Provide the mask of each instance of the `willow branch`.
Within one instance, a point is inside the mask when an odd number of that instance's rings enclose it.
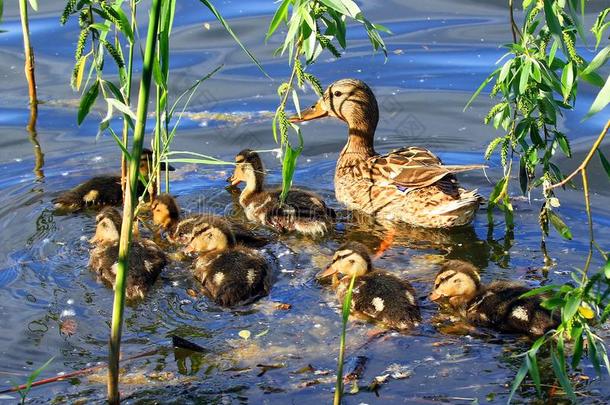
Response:
[[[605,125],[602,131],[599,135],[589,152],[585,158],[582,162],[573,172],[560,182],[552,185],[547,188],[552,189],[564,186],[576,176],[581,171],[585,170],[596,151],[600,146],[605,136],[610,128],[610,120],[608,120]]]

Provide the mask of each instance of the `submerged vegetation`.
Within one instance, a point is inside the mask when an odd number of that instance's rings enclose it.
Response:
[[[567,239],[573,239],[569,226],[559,213],[560,200],[556,193],[558,187],[573,186],[572,179],[580,174],[589,232],[588,251],[583,267],[572,272],[573,284],[549,284],[524,294],[523,298],[543,293],[547,297],[541,306],[562,316],[560,325],[534,341],[529,350],[522,354],[523,362],[513,381],[509,402],[529,374],[539,396],[543,394],[539,358],[550,356],[551,367],[566,396],[576,403],[571,373],[578,371],[585,353],[599,375],[604,367],[610,374],[610,363],[604,341],[595,331],[610,318],[610,263],[607,252],[596,243],[588,180],[588,165],[596,154],[609,177],[610,163],[599,148],[610,126],[608,121],[583,161],[572,174],[565,175],[553,160],[558,151],[572,158],[569,136],[562,131],[561,118],[565,112],[574,109],[579,87],[587,83],[601,88],[583,120],[601,111],[610,101],[610,77],[605,79],[599,74],[610,56],[610,45],[602,46],[610,24],[610,8],[602,10],[591,28],[596,44],[591,45],[584,26],[585,1],[572,0],[523,0],[523,23],[518,25],[513,0],[508,0],[509,27],[514,39],[501,63],[478,88],[467,106],[486,88],[491,87],[491,96],[498,99],[484,120],[507,133],[490,141],[484,156],[488,160],[496,152],[503,167],[503,176],[495,185],[488,199],[489,226],[493,227],[493,211],[496,207],[504,213],[507,232],[512,232],[513,216],[510,185],[516,171],[522,194],[542,193],[543,201],[540,209],[541,247],[545,255],[547,268],[553,264],[546,253],[546,240],[551,226]],[[191,99],[205,81],[223,67],[217,66],[175,97],[170,91],[171,67],[170,48],[177,0],[151,0],[145,38],[139,38],[137,19],[142,3],[136,0],[68,0],[60,19],[63,25],[74,15],[79,25],[71,83],[74,90],[82,92],[77,114],[77,124],[83,123],[97,102],[106,102],[106,113],[99,123],[98,136],[107,133],[115,140],[122,153],[121,167],[124,201],[109,350],[108,401],[119,404],[119,362],[129,258],[133,227],[144,202],[162,192],[170,193],[169,173],[162,178],[162,164],[172,162],[233,165],[208,155],[171,149],[180,121]],[[300,127],[289,121],[288,110],[301,111],[299,92],[308,86],[320,96],[323,92],[322,83],[308,69],[326,51],[337,59],[346,48],[348,23],[354,22],[363,27],[374,51],[388,52],[380,33],[392,34],[386,27],[370,22],[353,0],[281,0],[266,32],[266,41],[275,35],[285,35],[275,54],[286,57],[291,73],[277,88],[279,102],[274,114],[271,132],[282,153],[282,201],[287,197],[304,143]],[[31,110],[29,129],[35,135],[37,101],[32,48],[29,42],[26,0],[19,0]],[[354,279],[353,275],[342,306],[334,404],[340,404],[343,392],[343,367]],[[154,122],[151,146],[153,157],[151,175],[146,179],[139,175],[139,165],[145,138],[149,105],[154,101]],[[200,0],[265,76],[264,69],[209,0]],[[590,62],[577,50],[580,43],[596,49],[596,54]],[[21,393],[23,401],[36,377],[50,361],[31,374]],[[597,254],[607,263],[604,268],[592,270],[592,257]],[[137,98],[131,96],[135,72],[140,72]],[[146,192],[137,195],[139,181],[145,184]],[[118,74],[109,74],[109,63]],[[0,20],[4,3],[0,0]],[[30,0],[35,10],[38,2]],[[138,48],[143,44],[141,58]]]

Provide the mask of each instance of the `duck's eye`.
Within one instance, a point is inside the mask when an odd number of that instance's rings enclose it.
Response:
[[[340,97],[342,94],[342,92],[340,91],[335,91],[334,94],[335,97]]]
[[[460,279],[456,279],[455,278],[454,283],[461,283],[461,280]]]
[[[355,260],[354,259],[350,259],[349,262],[350,264],[354,264],[355,262]]]

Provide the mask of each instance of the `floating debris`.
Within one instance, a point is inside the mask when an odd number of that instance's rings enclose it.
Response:
[[[344,383],[345,384],[349,382],[356,381],[360,379],[365,370],[366,364],[368,361],[368,357],[364,356],[356,356],[348,359],[346,366],[346,370],[349,370],[345,375],[343,379]]]
[[[240,332],[239,330],[238,336],[245,340],[248,340],[251,336],[251,332],[248,330],[241,330]]]
[[[278,364],[259,364],[255,365],[262,370],[257,374],[257,377],[260,377],[264,375],[267,371],[275,369],[284,368],[286,364],[280,363],[276,363]]]
[[[195,343],[189,341],[181,337],[174,335],[171,336],[173,346],[176,348],[184,349],[196,352],[204,353],[208,351],[207,350],[201,346]]]
[[[413,373],[413,369],[409,366],[394,363],[389,366],[383,373],[389,373],[393,379],[402,379],[409,378]]]

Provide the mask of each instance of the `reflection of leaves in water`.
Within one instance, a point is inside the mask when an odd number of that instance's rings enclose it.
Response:
[[[26,246],[32,246],[36,242],[44,239],[57,230],[57,227],[54,220],[53,210],[44,209],[41,213],[36,220],[36,231],[33,235],[28,238],[26,242]]]
[[[201,370],[202,366],[206,365],[205,358],[204,354],[185,349],[179,348],[174,348],[174,357],[176,364],[179,373],[183,375],[195,375]]]

